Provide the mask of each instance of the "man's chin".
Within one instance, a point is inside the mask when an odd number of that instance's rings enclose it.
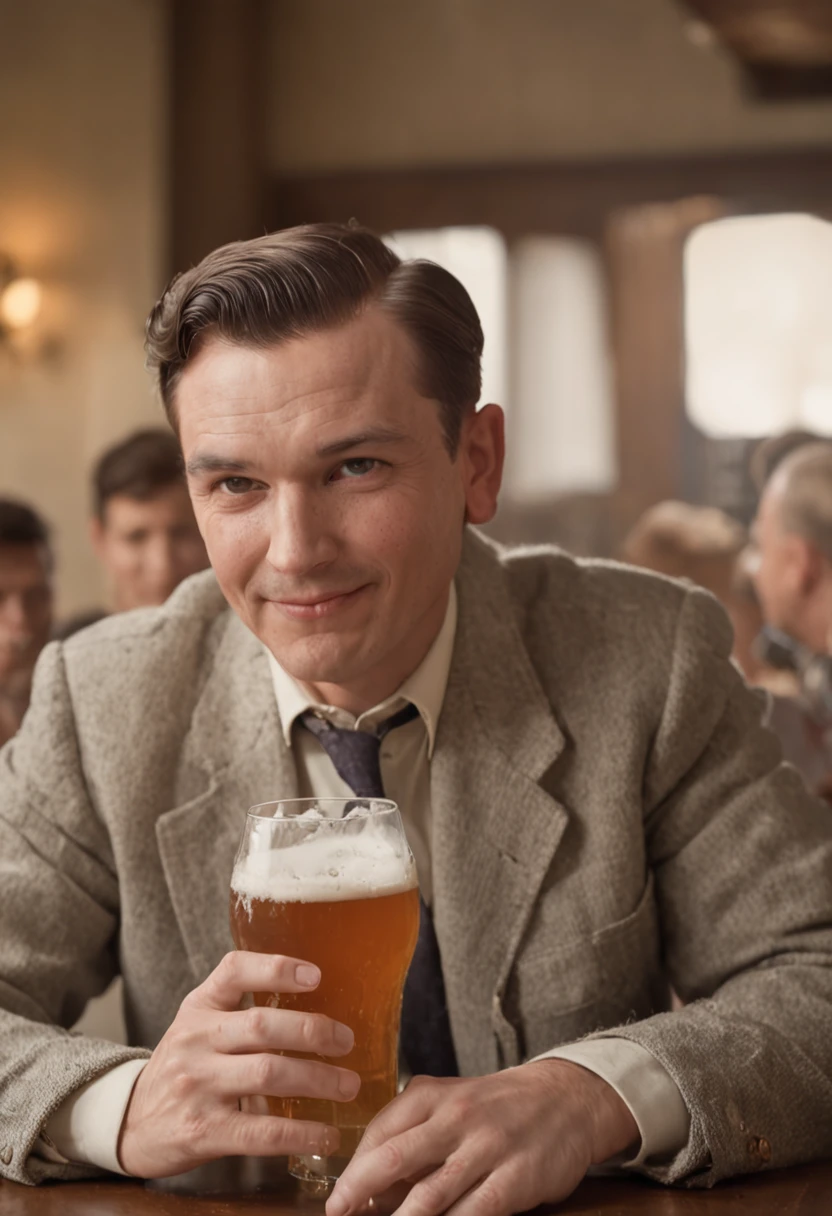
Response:
[[[368,664],[361,654],[361,638],[332,634],[320,634],[289,642],[284,638],[272,635],[262,639],[285,672],[303,684],[347,684],[361,674]]]

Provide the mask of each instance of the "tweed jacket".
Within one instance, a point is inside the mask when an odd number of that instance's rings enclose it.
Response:
[[[672,1160],[645,1168],[656,1179],[702,1186],[743,1170],[780,1166],[832,1153],[832,845],[828,808],[808,795],[761,722],[763,705],[729,663],[730,627],[713,598],[692,587],[604,562],[578,561],[552,549],[505,551],[469,531],[457,580],[460,622],[431,766],[434,914],[458,1059],[464,1076],[496,1071],[580,1036],[612,1034],[636,1041],[654,1054],[678,1084],[691,1116],[689,1142]],[[228,891],[233,858],[247,806],[297,792],[293,761],[281,735],[266,652],[228,607],[209,571],[185,582],[163,607],[113,617],[43,652],[23,729],[0,756],[0,1170],[23,1182],[96,1173],[91,1167],[52,1165],[28,1154],[45,1121],[69,1093],[113,1065],[153,1049],[184,999],[229,950]],[[131,1048],[74,1035],[66,1029],[120,970]],[[687,1004],[669,1013],[669,984]]]

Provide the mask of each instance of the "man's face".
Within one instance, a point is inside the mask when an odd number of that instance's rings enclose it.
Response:
[[[94,520],[92,526],[93,543],[110,581],[114,607],[119,611],[162,604],[183,579],[207,567],[208,561],[185,485],[173,483],[145,501],[117,494],[106,501],[103,520]]]
[[[37,544],[0,544],[0,690],[7,695],[15,696],[24,694],[28,689],[36,659],[49,638],[52,624],[53,595],[51,581],[51,559],[45,547]]]
[[[801,640],[801,608],[804,598],[805,574],[805,542],[799,537],[785,530],[782,523],[780,506],[782,494],[780,482],[775,476],[764,491],[753,529],[758,558],[753,577],[766,622]]]
[[[466,510],[473,523],[493,515],[501,460],[501,412],[494,406],[466,418],[458,454],[453,461],[446,450],[437,402],[420,397],[414,382],[414,351],[405,333],[379,310],[369,309],[350,324],[262,350],[210,340],[185,369],[175,394],[181,440],[197,519],[219,582],[231,606],[293,677],[316,687],[326,700],[357,709],[385,696],[418,665],[442,623],[451,581],[459,561]]]

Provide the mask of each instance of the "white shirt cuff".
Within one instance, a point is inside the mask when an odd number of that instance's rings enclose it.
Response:
[[[119,1174],[125,1174],[118,1159],[117,1151],[120,1129],[135,1082],[147,1063],[147,1059],[134,1059],[116,1066],[72,1093],[52,1115],[45,1126],[43,1137],[37,1141],[33,1151],[38,1155],[52,1162],[89,1164]]]
[[[608,1037],[562,1046],[542,1054],[534,1059],[561,1058],[577,1064],[598,1075],[612,1087],[628,1107],[638,1126],[641,1137],[641,1146],[636,1156],[622,1163],[622,1168],[631,1168],[643,1165],[648,1159],[670,1157],[683,1149],[689,1137],[690,1116],[678,1087],[667,1071],[649,1051],[641,1045],[622,1038]]]

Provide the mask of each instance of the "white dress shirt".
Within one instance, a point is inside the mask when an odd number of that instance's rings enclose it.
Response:
[[[431,861],[432,827],[430,792],[430,766],[452,658],[457,617],[456,592],[452,586],[443,626],[421,664],[392,696],[360,715],[318,702],[269,655],[274,690],[284,737],[295,758],[299,797],[349,797],[353,792],[340,777],[318,739],[297,721],[300,715],[311,708],[340,728],[374,731],[378,723],[412,702],[420,716],[384,736],[379,757],[385,793],[398,804],[416,864],[422,896],[429,905],[432,901]],[[621,1165],[631,1167],[672,1155],[684,1147],[689,1134],[689,1114],[676,1084],[656,1058],[642,1046],[613,1036],[553,1048],[535,1059],[562,1058],[581,1065],[606,1080],[628,1106],[642,1135],[638,1154]],[[35,1151],[51,1159],[90,1163],[122,1174],[117,1155],[118,1135],[132,1088],[146,1061],[131,1061],[115,1067],[70,1096],[52,1116]]]

